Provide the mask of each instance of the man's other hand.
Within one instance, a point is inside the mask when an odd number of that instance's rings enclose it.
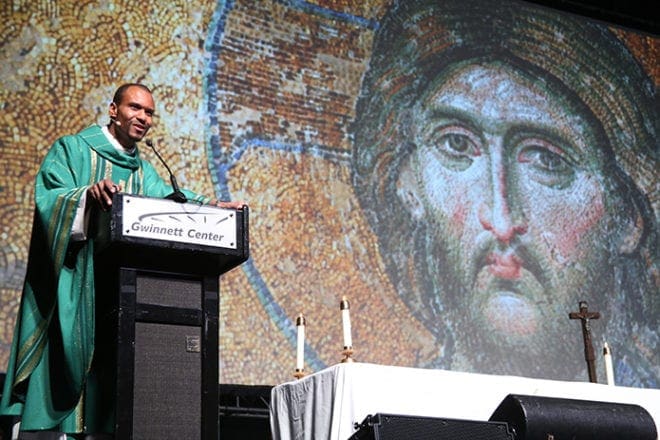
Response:
[[[221,201],[214,199],[209,204],[217,207],[231,209],[241,209],[245,206],[247,206],[246,202],[240,201]]]
[[[91,186],[87,190],[87,197],[90,197],[96,201],[98,205],[103,211],[107,211],[112,205],[112,200],[113,194],[120,192],[122,190],[121,186],[116,184],[110,179],[104,179]]]

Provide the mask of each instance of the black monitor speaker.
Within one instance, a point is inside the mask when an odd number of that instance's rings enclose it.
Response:
[[[399,440],[403,439],[410,440],[515,440],[505,423],[417,416],[386,414],[379,413],[367,416],[349,440]]]
[[[504,422],[513,430],[516,440],[620,440],[624,439],[647,440],[657,440],[657,432],[653,419],[649,413],[639,405],[535,396],[510,394],[503,400],[490,417],[491,421]]]

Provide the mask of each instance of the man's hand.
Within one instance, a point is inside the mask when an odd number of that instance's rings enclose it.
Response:
[[[98,205],[103,211],[107,211],[112,205],[112,195],[119,192],[122,190],[121,186],[116,184],[110,179],[104,179],[91,186],[87,190],[87,197],[96,201]]]
[[[214,198],[209,204],[217,207],[231,209],[241,209],[245,206],[247,206],[246,202],[240,201],[227,201],[229,202],[216,200]]]

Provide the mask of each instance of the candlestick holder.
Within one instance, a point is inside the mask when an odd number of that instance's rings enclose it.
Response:
[[[306,374],[304,371],[304,369],[295,369],[295,371],[293,375],[296,379],[300,379],[306,376]]]
[[[350,363],[355,362],[355,361],[352,356],[354,352],[353,348],[351,347],[344,347],[344,351],[343,349],[342,353],[344,356],[341,361],[341,363]]]

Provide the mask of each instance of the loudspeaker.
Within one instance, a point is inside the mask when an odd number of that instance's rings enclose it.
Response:
[[[201,376],[200,329],[194,326],[136,322],[135,327],[135,348],[132,433],[134,439],[164,438],[189,439],[200,438],[202,390]],[[190,349],[189,338],[197,339],[196,348]]]
[[[217,440],[219,428],[218,349],[219,284],[217,276],[193,275],[119,267],[118,277],[99,287],[102,309],[106,311],[99,321],[99,327],[104,330],[96,340],[104,347],[112,347],[98,369],[104,372],[114,371],[111,375],[114,379],[114,399],[106,399],[115,402],[114,438],[136,440],[166,439]]]
[[[414,416],[386,414],[379,413],[367,416],[349,440],[399,440],[403,439],[410,440],[515,440],[510,432],[506,423]]]
[[[654,422],[651,415],[639,405],[521,395],[508,395],[495,410],[490,418],[491,421],[505,422],[511,427],[517,440],[546,440],[550,438],[557,440],[619,440],[623,439],[652,440],[658,439]]]

